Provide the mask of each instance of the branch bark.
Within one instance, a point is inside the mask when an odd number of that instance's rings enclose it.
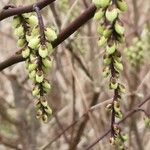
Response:
[[[34,5],[36,4],[37,7],[39,7],[39,9],[42,9],[51,3],[55,1],[56,0],[45,0],[38,2],[34,4],[28,6],[20,7],[5,9],[3,9],[0,13],[0,21],[1,21],[7,18],[15,15],[20,15],[18,14],[33,12],[34,11],[33,6]]]

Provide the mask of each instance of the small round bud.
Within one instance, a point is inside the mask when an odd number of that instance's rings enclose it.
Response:
[[[115,70],[119,72],[122,71],[123,71],[123,64],[122,63],[115,60],[114,65]]]
[[[38,36],[40,33],[39,28],[40,27],[36,26],[32,29],[31,34],[33,37],[35,36]]]
[[[46,46],[49,54],[52,54],[54,50],[51,43],[47,42],[46,41]]]
[[[45,34],[48,41],[54,41],[57,37],[57,35],[55,31],[51,28],[46,28]]]
[[[13,19],[12,24],[13,28],[18,28],[16,27],[20,26],[21,22],[19,17],[18,16],[14,16]]]
[[[123,35],[124,34],[124,30],[125,30],[122,23],[117,21],[116,21],[115,26],[114,25],[115,29],[115,30],[119,35]]]
[[[126,93],[126,90],[124,85],[120,84],[119,85],[119,91],[123,93]]]
[[[38,65],[37,66],[37,62],[33,61],[29,63],[28,68],[29,72],[30,72],[36,69]]]
[[[100,40],[98,42],[98,46],[100,47],[105,45],[107,41],[107,37],[106,39],[103,35]]]
[[[25,58],[29,57],[30,53],[30,49],[27,47],[26,48],[22,50],[22,57]]]
[[[107,9],[106,13],[106,17],[108,21],[112,22],[117,18],[118,14],[118,9],[116,8],[111,9],[113,10]]]
[[[29,73],[29,78],[33,81],[35,81],[36,71],[34,70],[30,72]]]
[[[46,46],[44,45],[40,45],[39,49],[38,50],[39,55],[43,58],[47,57],[48,55],[48,50]]]
[[[117,83],[116,80],[117,79],[111,78],[110,83],[109,85],[110,89],[117,89],[118,85],[118,81]]]
[[[39,71],[39,69],[36,74],[36,82],[41,83],[43,81],[44,77],[43,71]]]
[[[37,85],[33,88],[32,95],[34,96],[38,96],[40,92],[39,86]]]
[[[48,104],[46,98],[45,97],[41,97],[40,100],[41,104],[45,107],[47,107]]]
[[[18,47],[22,48],[23,47],[25,46],[26,42],[26,40],[21,38],[19,39],[18,39],[17,43]]]
[[[27,23],[32,27],[39,25],[38,24],[38,19],[35,15],[31,15],[27,20]]]
[[[47,80],[44,80],[42,84],[44,91],[47,93],[51,90],[51,86],[48,82]]]
[[[97,31],[100,35],[104,35],[103,34],[105,27],[104,25],[99,25],[97,29]]]
[[[127,11],[128,7],[126,2],[124,1],[126,0],[117,0],[117,6],[120,11]]]
[[[37,37],[39,36],[35,37],[31,39],[30,40],[28,46],[33,49],[34,49],[34,50],[38,48],[40,41],[39,37]]]
[[[20,37],[24,36],[24,29],[22,25],[18,26],[20,27],[15,28],[14,34],[16,35],[14,36]]]
[[[106,65],[110,65],[111,61],[111,59],[108,55],[104,55],[103,60],[103,64]]]
[[[115,52],[116,48],[116,44],[114,43],[113,45],[109,46],[107,46],[106,51],[109,55],[113,54]]]
[[[96,20],[101,20],[102,19],[104,15],[104,11],[101,9],[99,10],[95,13],[94,18]]]
[[[52,115],[52,110],[48,105],[45,109],[44,107],[45,112],[49,115]]]
[[[48,68],[51,68],[52,66],[52,60],[48,57],[44,58],[42,60],[43,65]]]
[[[111,72],[109,66],[108,66],[104,67],[104,68],[102,73],[103,77],[108,77],[108,76],[110,73]]]

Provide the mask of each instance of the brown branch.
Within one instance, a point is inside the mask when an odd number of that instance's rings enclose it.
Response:
[[[77,30],[79,28],[83,25],[90,19],[92,18],[96,10],[96,7],[93,5],[91,5],[88,9],[83,12],[80,16],[71,23],[68,27],[61,31],[56,40],[52,43],[53,47],[55,47],[59,45],[61,43]],[[1,71],[6,68],[10,66],[19,62],[20,62],[24,61],[23,57],[20,55],[14,55],[12,56],[6,60],[1,63],[0,64],[0,71]]]
[[[55,1],[56,0],[45,0],[38,2],[34,4],[28,6],[20,7],[13,8],[7,9],[3,9],[0,13],[0,21],[11,16],[18,15],[23,14],[21,13],[26,13],[33,12],[34,11],[33,6],[34,5],[36,4],[37,8],[38,6],[40,10],[41,9],[45,7],[51,3]]]

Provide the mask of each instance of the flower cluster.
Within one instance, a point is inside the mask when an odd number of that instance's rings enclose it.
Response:
[[[104,66],[103,73],[104,77],[110,77],[109,86],[114,92],[114,95],[113,102],[106,107],[111,110],[112,115],[111,120],[111,135],[110,142],[113,144],[117,144],[118,139],[119,139],[123,136],[120,134],[120,130],[118,126],[116,126],[116,118],[122,118],[122,113],[121,111],[119,102],[121,98],[121,94],[125,92],[125,88],[124,85],[119,82],[119,78],[121,73],[123,70],[122,58],[121,54],[118,50],[119,47],[122,42],[124,42],[124,32],[125,30],[121,21],[119,17],[120,13],[127,10],[127,5],[125,1],[123,0],[93,0],[93,3],[96,5],[97,9],[96,14],[95,12],[94,19],[100,22],[99,23],[97,30],[98,33],[100,38],[98,42],[98,46],[100,47],[104,47],[106,48],[105,53],[103,59]]]
[[[125,49],[125,52],[130,63],[132,67],[136,69],[137,71],[143,63],[144,59],[142,58],[144,58],[144,54],[143,43],[139,38],[134,38],[132,44],[133,45]]]
[[[26,62],[26,69],[28,70],[29,76],[29,77],[32,81],[34,85],[34,87],[32,92],[33,96],[37,98],[37,102],[36,106],[37,110],[37,118],[38,118],[44,122],[48,122],[48,116],[52,115],[52,111],[50,107],[49,108],[45,95],[50,91],[51,87],[50,83],[49,83],[45,77],[45,75],[52,66],[52,60],[48,55],[52,53],[53,52],[53,48],[51,44],[51,42],[55,40],[57,36],[54,30],[50,28],[47,28],[43,27],[44,32],[42,36],[41,33],[39,25],[39,21],[36,15],[30,13],[28,14],[24,14],[16,16],[13,19],[13,26],[15,35],[19,38],[18,39],[17,43],[19,48],[20,47],[22,51],[22,57],[26,59],[25,64]]]
[[[146,25],[140,37],[135,37],[132,42],[132,45],[125,49],[125,52],[130,63],[133,69],[134,68],[135,70],[139,70],[141,66],[142,64],[143,66],[145,54],[146,50],[150,48],[150,43],[149,45],[150,39],[149,41],[150,37],[150,27],[147,25]]]

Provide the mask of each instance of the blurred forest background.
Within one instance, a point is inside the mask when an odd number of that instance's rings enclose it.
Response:
[[[45,150],[82,150],[104,133],[110,126],[110,115],[105,108],[107,104],[111,102],[113,94],[108,87],[108,80],[103,78],[102,73],[103,65],[102,60],[104,49],[99,49],[97,45],[98,37],[96,31],[97,22],[92,19],[55,49],[54,55],[53,68],[49,73],[48,78],[52,85],[52,90],[47,97],[53,111],[52,116],[47,124],[40,123],[36,118],[34,109],[35,101],[31,94],[32,86],[24,66],[24,62],[16,64],[0,72],[0,150]],[[121,82],[125,84],[127,91],[121,102],[121,109],[125,113],[135,107],[141,101],[150,94],[150,7],[150,0],[127,0],[129,8],[127,12],[123,14],[121,18],[124,23],[126,31],[126,41],[120,49],[123,56],[124,70],[122,77]],[[42,14],[46,25],[54,25],[58,33],[67,26],[92,4],[90,0],[57,0],[53,3],[42,10]],[[120,125],[123,133],[128,133],[129,139],[125,144],[128,150],[150,150],[150,129],[145,126],[144,121],[144,114],[138,113]],[[11,25],[12,17],[11,17],[0,22],[0,63],[4,60],[15,53],[18,49],[16,45],[16,40],[13,34]],[[35,0],[0,0],[0,11],[7,4],[24,5],[28,5],[37,1]],[[110,150],[117,149],[109,144],[109,138],[108,136],[91,148],[94,150]],[[76,120],[76,124],[62,134],[60,133]],[[150,101],[143,106],[150,114]],[[81,116],[90,109],[92,110],[83,117]]]

